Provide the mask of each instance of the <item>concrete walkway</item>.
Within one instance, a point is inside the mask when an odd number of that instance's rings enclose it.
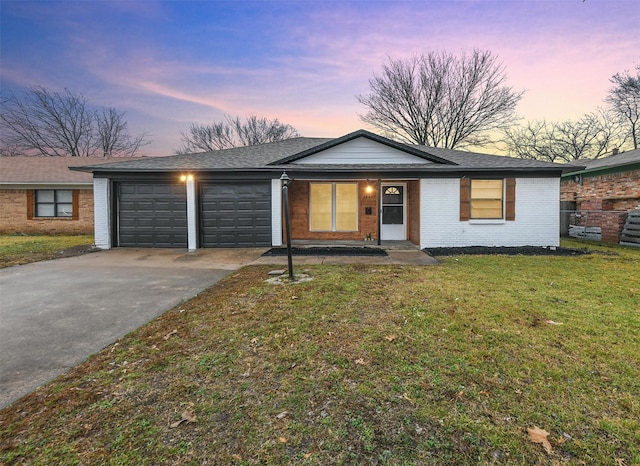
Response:
[[[420,250],[399,249],[397,250],[383,248],[387,251],[388,256],[325,256],[319,255],[315,256],[293,255],[293,267],[295,271],[296,265],[329,264],[356,264],[379,265],[412,265],[416,266],[433,265],[438,264],[437,260]],[[262,264],[272,264],[286,267],[289,259],[285,256],[265,256],[261,257],[252,263],[257,265]]]
[[[204,249],[189,253],[183,250],[163,249],[117,249],[68,258],[16,266],[0,270],[0,408],[29,393],[140,326],[210,286],[234,270],[257,259],[266,248],[250,249]]]

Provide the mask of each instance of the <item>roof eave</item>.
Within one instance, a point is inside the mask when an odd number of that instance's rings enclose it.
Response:
[[[607,166],[592,168],[590,169],[585,167],[581,170],[568,172],[563,173],[562,177],[569,177],[579,175],[587,174],[591,174],[599,172],[610,172],[614,171],[618,172],[629,171],[636,169],[640,169],[640,162],[634,161],[630,161],[632,162],[620,164],[612,166]]]

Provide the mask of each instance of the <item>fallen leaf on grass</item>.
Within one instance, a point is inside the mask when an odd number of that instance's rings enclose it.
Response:
[[[288,411],[284,411],[277,415],[276,416],[277,419],[282,419],[288,415],[289,413]]]
[[[360,359],[355,360],[355,363],[358,365],[362,365],[366,364],[364,360],[362,358],[358,358]]]
[[[390,342],[393,342],[397,337],[396,335],[392,334],[390,335],[385,336],[385,339]]]
[[[281,443],[287,443],[287,439],[284,437],[279,437],[278,440]]]
[[[535,426],[532,428],[527,428],[528,433],[531,441],[535,443],[541,443],[547,453],[547,454],[551,454],[553,450],[551,445],[547,438],[550,433]]]
[[[188,423],[195,422],[197,418],[193,410],[193,406],[191,406],[185,410],[182,414],[182,416],[180,420],[175,422],[170,425],[170,428],[175,428],[185,422]]]
[[[547,319],[546,321],[545,319],[545,323],[546,323],[550,325],[564,325],[560,322],[556,322],[552,320]]]
[[[177,329],[174,329],[163,337],[163,338],[166,342],[172,335],[178,334]]]

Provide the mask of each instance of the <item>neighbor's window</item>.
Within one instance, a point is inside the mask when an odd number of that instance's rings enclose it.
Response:
[[[310,231],[357,231],[358,195],[358,187],[357,183],[310,183]]]
[[[73,201],[72,190],[35,190],[35,217],[72,217],[73,209]]]
[[[503,219],[503,180],[485,180],[471,179],[471,219]]]

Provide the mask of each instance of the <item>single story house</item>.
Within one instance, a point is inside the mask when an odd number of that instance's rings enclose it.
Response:
[[[563,174],[561,180],[561,201],[568,218],[568,235],[573,236],[584,237],[610,243],[617,243],[621,241],[622,231],[631,211],[640,210],[640,149],[623,152],[614,151],[610,156],[583,162],[584,168],[571,170]]]
[[[24,157],[0,157],[0,233],[7,234],[15,233],[34,234],[92,234],[94,230],[93,191],[93,180],[91,174],[77,171],[70,171],[69,167],[105,161],[101,158],[55,157]]]
[[[285,242],[282,175],[284,171],[293,180],[288,187],[292,240],[327,241],[365,240],[384,241],[411,241],[422,248],[474,246],[559,246],[559,186],[563,165],[400,143],[364,130],[360,130],[341,137],[330,139],[300,137],[279,142],[202,153],[151,158],[71,168],[94,173],[95,239],[97,247],[158,247],[195,248],[278,246]]]

